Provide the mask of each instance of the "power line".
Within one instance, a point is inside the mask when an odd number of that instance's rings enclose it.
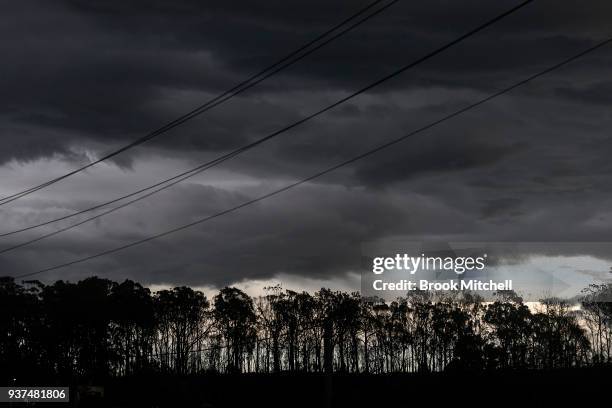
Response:
[[[475,108],[489,101],[507,93],[533,80],[545,75],[570,63],[575,60],[612,42],[612,38],[609,38],[556,64],[526,78],[512,85],[492,94],[469,105],[417,129],[407,134],[380,145],[359,155],[274,191],[247,201],[241,204],[187,224],[108,250],[92,255],[22,275],[15,276],[15,278],[21,278],[59,269],[91,260],[130,248],[195,226],[238,210],[282,193],[295,187],[313,180],[347,165],[367,157],[438,125]]]
[[[380,13],[399,1],[394,0],[380,8],[324,42],[309,50],[309,48],[340,28],[354,20],[383,1],[384,0],[376,0],[341,22],[266,68],[243,81],[235,86],[176,119],[138,139],[103,156],[81,167],[41,184],[11,195],[0,198],[0,206],[4,205],[47,187],[120,154],[127,150],[144,143],[182,124],[219,105],[281,71],[299,61],[325,45]]]
[[[139,194],[152,189],[154,190],[133,200],[72,225],[61,229],[1,250],[0,254],[19,248],[66,231],[111,213],[164,190],[184,180],[199,174],[240,154],[272,139],[338,106],[428,60],[443,52],[447,49],[463,41],[497,22],[533,1],[528,0],[471,30],[459,37],[407,64],[387,75],[319,110],[270,134],[240,148],[167,179],[132,193],[69,215],[28,227],[1,234],[0,237],[11,235],[62,220],[88,212]]]
[[[159,186],[197,170],[214,162],[215,160],[208,162],[170,178],[134,192],[117,198],[110,201],[81,210],[74,213],[44,222],[5,233],[0,233],[0,237],[12,235],[71,218],[93,210],[99,209],[122,200],[126,198],[130,198],[148,190]],[[394,0],[386,5],[361,19],[318,45],[300,57],[300,59],[319,49],[388,8],[400,0]],[[300,60],[296,59],[278,68],[251,84],[237,92],[227,96],[221,101],[216,102],[213,106],[209,106],[207,110],[215,106],[262,81],[290,65]],[[382,0],[379,0],[362,10],[360,13],[364,12]],[[0,204],[0,206],[9,202],[14,200],[10,200]],[[104,160],[100,159],[98,162]]]

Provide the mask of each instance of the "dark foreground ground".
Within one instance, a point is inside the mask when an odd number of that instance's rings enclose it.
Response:
[[[549,371],[523,371],[501,372],[412,374],[371,376],[365,375],[309,375],[289,374],[267,375],[211,375],[183,378],[156,376],[107,380],[104,384],[94,384],[103,388],[104,395],[82,397],[79,403],[62,404],[57,406],[142,407],[358,407],[366,406],[381,407],[429,405],[435,407],[444,404],[483,406],[514,405],[523,406],[550,406],[554,404],[570,404],[607,406],[612,398],[612,367]],[[91,387],[90,392],[101,391],[99,387]],[[72,388],[72,398],[76,395],[76,388]],[[56,404],[37,404],[48,407]]]

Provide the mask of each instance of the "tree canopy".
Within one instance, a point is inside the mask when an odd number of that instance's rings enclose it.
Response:
[[[575,367],[611,362],[612,330],[612,307],[602,300],[612,292],[611,285],[593,285],[585,289],[579,308],[559,299],[544,299],[535,306],[529,306],[515,293],[499,293],[495,302],[484,302],[473,294],[444,295],[421,292],[389,302],[376,298],[362,298],[360,294],[322,289],[314,294],[284,290],[279,286],[266,288],[265,296],[253,298],[237,288],[225,287],[211,301],[202,293],[186,286],[153,292],[130,279],[120,283],[93,277],[74,283],[60,281],[47,285],[34,281],[18,283],[7,277],[0,281],[0,372],[4,378],[40,376],[62,379],[83,378],[90,379],[158,372],[186,375],[207,372],[343,372],[366,373],[419,372],[451,370],[540,369]]]

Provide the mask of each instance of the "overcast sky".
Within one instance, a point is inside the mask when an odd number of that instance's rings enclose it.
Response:
[[[388,238],[489,241],[612,241],[612,110],[612,47],[608,47],[456,119],[317,181],[184,232],[107,257],[37,276],[40,280],[76,279],[94,274],[115,279],[132,278],[151,285],[169,284],[219,286],[239,281],[262,282],[281,276],[291,282],[342,282],[360,268],[362,244]],[[0,66],[0,195],[5,196],[60,175],[151,131],[229,88],[358,10],[368,1],[311,0],[269,1],[27,1],[0,4],[0,41],[3,57]],[[539,0],[483,32],[413,70],[272,141],[162,193],[89,224],[21,249],[0,255],[0,276],[25,273],[118,246],[214,213],[308,175],[417,128],[576,53],[611,35],[612,4],[608,1],[565,1]],[[42,191],[0,207],[0,232],[10,231],[70,213],[152,184],[263,136],[358,89],[511,7],[518,1],[403,1],[277,76],[147,144]],[[51,231],[63,223],[0,239],[1,248]],[[612,254],[596,253],[602,259],[612,258]]]

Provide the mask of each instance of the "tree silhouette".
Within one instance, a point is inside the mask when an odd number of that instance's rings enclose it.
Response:
[[[593,284],[582,291],[583,297],[581,303],[582,317],[585,323],[592,349],[594,362],[599,363],[612,363],[612,286],[601,284]]]
[[[236,288],[231,288],[225,287],[214,297],[214,315],[217,327],[224,339],[227,352],[226,357],[227,371],[232,372],[236,371],[238,372],[242,371],[245,358],[245,354],[250,354],[253,350],[256,337],[256,318],[253,301],[247,294]]]
[[[178,287],[171,290],[163,290],[157,293],[154,298],[154,305],[157,334],[156,336],[157,350],[165,358],[161,360],[165,368],[172,369],[180,375],[186,374],[190,371],[201,369],[200,361],[191,359],[192,349],[201,347],[204,343],[204,338],[209,329],[209,303],[205,296],[200,292],[187,287]]]
[[[10,278],[0,278],[0,373],[7,384],[15,377],[95,380],[107,377],[133,376],[149,372],[158,372],[183,376],[211,371],[227,372],[314,372],[379,373],[513,369],[552,369],[609,363],[612,338],[611,285],[592,285],[584,290],[579,307],[558,299],[544,299],[531,308],[513,292],[500,292],[494,302],[486,302],[471,293],[454,295],[417,292],[391,302],[376,298],[362,298],[359,294],[323,289],[313,294],[284,290],[279,286],[267,288],[264,296],[252,298],[237,288],[227,287],[220,290],[210,303],[204,294],[185,286],[154,292],[129,279],[120,283],[93,277],[74,283],[59,281],[46,286],[36,281],[17,283]]]

